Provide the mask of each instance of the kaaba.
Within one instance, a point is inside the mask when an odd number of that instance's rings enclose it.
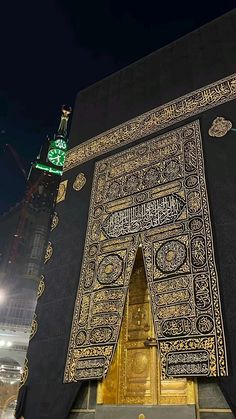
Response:
[[[38,294],[38,302],[32,326],[31,338],[23,373],[16,412],[16,418],[35,419],[78,419],[231,418],[236,417],[236,175],[236,116],[235,112],[236,86],[236,9],[78,93],[73,113],[70,134],[70,144],[58,193]],[[209,392],[213,386],[217,401],[213,403]],[[202,405],[202,397],[208,400],[209,404]]]

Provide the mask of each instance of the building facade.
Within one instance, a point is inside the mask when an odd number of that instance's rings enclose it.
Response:
[[[70,111],[65,111],[64,107],[58,131],[50,142],[48,138],[43,144],[37,160],[31,167],[27,182],[25,195],[22,201],[0,217],[0,359],[1,369],[0,384],[1,388],[0,407],[0,414],[7,418],[13,415],[12,410],[16,402],[17,393],[20,382],[20,377],[23,367],[29,340],[34,334],[36,321],[34,316],[39,290],[42,286],[42,270],[44,263],[44,256],[54,215],[54,210],[61,174],[60,168],[63,164],[62,159],[67,140],[67,122]],[[57,160],[59,155],[60,161]]]

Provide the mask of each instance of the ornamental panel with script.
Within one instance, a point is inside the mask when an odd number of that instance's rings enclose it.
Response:
[[[200,129],[199,122],[195,121],[178,129],[102,160],[96,164],[91,199],[87,234],[79,287],[75,307],[64,380],[68,382],[86,379],[99,379],[106,375],[110,363],[118,340],[126,295],[138,245],[141,239],[145,262],[156,335],[159,345],[162,377],[205,376],[227,376],[227,363],[217,273],[214,257],[212,233],[205,179]]]

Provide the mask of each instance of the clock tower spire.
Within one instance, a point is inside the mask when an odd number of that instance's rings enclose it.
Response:
[[[62,107],[62,113],[60,122],[57,133],[54,136],[52,140],[49,140],[49,146],[48,144],[47,154],[43,162],[39,160],[34,166],[38,169],[54,174],[61,176],[66,154],[67,148],[67,129],[69,116],[72,110],[72,107],[66,108],[64,104]]]
[[[62,112],[60,124],[58,130],[57,135],[61,137],[62,135],[66,140],[67,134],[67,127],[69,116],[72,110],[72,109],[70,106],[67,110],[64,104],[62,107]]]

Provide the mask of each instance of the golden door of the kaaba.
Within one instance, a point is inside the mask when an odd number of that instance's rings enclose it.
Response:
[[[195,404],[195,391],[193,379],[179,379],[161,380],[157,346],[154,336],[154,329],[151,310],[150,299],[148,291],[141,249],[139,248],[131,278],[125,309],[121,331],[117,349],[107,376],[99,385],[98,390],[98,404],[147,405],[167,404],[171,405],[190,404]]]

